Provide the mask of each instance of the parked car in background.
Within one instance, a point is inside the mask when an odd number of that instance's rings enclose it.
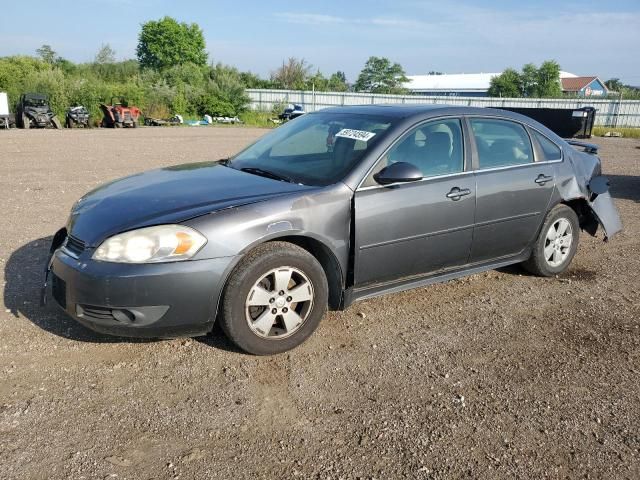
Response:
[[[581,229],[595,235],[599,225],[610,238],[622,227],[593,145],[567,142],[530,118],[497,109],[434,106],[365,106],[328,109],[306,115],[272,131],[230,159],[162,168],[108,183],[85,195],[74,205],[67,225],[55,234],[51,247],[50,273],[53,297],[69,315],[98,332],[143,337],[168,337],[207,334],[216,320],[234,344],[252,354],[271,354],[292,349],[310,336],[328,309],[344,309],[356,301],[517,263],[539,276],[555,276],[567,270],[576,252]]]
[[[283,121],[287,121],[292,120],[301,116],[306,113],[301,105],[297,104],[288,104],[284,109],[278,116],[279,120]]]

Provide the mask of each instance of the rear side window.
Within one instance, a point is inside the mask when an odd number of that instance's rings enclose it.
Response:
[[[475,138],[479,157],[479,168],[484,169],[531,163],[533,159],[532,146],[528,135],[523,126],[514,122],[490,119],[471,119],[472,130]]]
[[[554,143],[545,136],[536,131],[532,131],[534,136],[539,144],[543,152],[546,161],[561,160],[562,154],[561,149]]]

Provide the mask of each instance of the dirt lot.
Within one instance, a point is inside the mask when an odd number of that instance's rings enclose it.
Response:
[[[356,304],[346,312],[329,314],[315,335],[305,345],[288,354],[265,359],[236,352],[218,331],[202,339],[142,342],[100,336],[82,328],[52,306],[38,307],[39,286],[50,235],[65,223],[70,206],[83,193],[106,180],[158,166],[224,157],[264,132],[246,128],[171,128],[106,131],[0,131],[0,262],[4,306],[0,311],[0,478],[460,478],[640,478],[640,140],[597,139],[626,230],[609,244],[584,235],[571,271],[561,278],[541,280],[514,267]]]

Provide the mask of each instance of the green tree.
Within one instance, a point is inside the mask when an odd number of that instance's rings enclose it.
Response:
[[[25,56],[0,57],[0,90],[4,91],[8,93],[9,101],[14,105],[18,102],[19,96],[27,91],[27,83],[31,83],[31,78],[39,72],[52,70],[52,66],[38,58]]]
[[[537,80],[536,97],[551,98],[560,97],[562,94],[562,90],[560,80],[560,66],[555,60],[550,60],[543,62],[538,70]]]
[[[537,97],[538,77],[538,69],[533,63],[529,63],[523,66],[521,76],[521,86],[522,90],[521,95],[527,97]]]
[[[40,48],[36,49],[36,52],[41,59],[45,62],[49,64],[54,64],[55,60],[56,60],[57,54],[50,45],[44,44]]]
[[[210,68],[209,79],[203,93],[200,97],[198,103],[198,113],[201,115],[208,114],[214,116],[235,116],[246,111],[251,99],[245,94],[245,87],[241,79],[240,74],[237,69],[219,63]]]
[[[624,85],[623,84],[620,80],[619,78],[613,78],[604,82],[607,88],[611,91],[616,92],[620,92],[624,89]]]
[[[335,72],[337,73],[332,74],[328,81],[328,90],[336,92],[343,92],[347,91],[349,87],[347,81],[345,73],[341,71]]]
[[[205,67],[207,60],[206,46],[203,32],[197,24],[178,23],[175,19],[167,16],[157,21],[150,21],[143,24],[139,37],[136,52],[141,67],[159,70],[164,70],[172,66],[187,63],[191,63]]]
[[[329,80],[318,70],[315,75],[308,78],[305,87],[306,90],[327,91],[329,90],[328,85],[329,87]]]
[[[294,57],[290,57],[286,62],[284,60],[280,67],[271,74],[271,79],[279,88],[301,90],[305,88],[310,77],[311,77],[310,73],[312,66],[304,59],[298,59]]]
[[[488,95],[494,97],[531,97],[554,98],[562,96],[562,90],[560,80],[560,66],[555,60],[549,60],[542,63],[539,68],[531,63],[524,65],[521,73],[511,68],[507,69],[501,74],[493,78],[488,91]]]
[[[487,94],[492,97],[505,97],[509,98],[522,96],[522,76],[514,69],[508,68],[501,74],[492,78],[490,82],[490,87]]]
[[[246,88],[271,88],[274,86],[271,80],[262,78],[255,74],[251,72],[241,72],[240,77],[242,81]]]
[[[110,64],[115,63],[116,59],[115,56],[116,52],[113,50],[109,44],[102,44],[101,48],[100,48],[95,57],[94,63],[99,64]]]
[[[403,68],[399,63],[392,63],[388,58],[372,56],[368,59],[355,84],[355,91],[378,93],[385,93],[389,94],[398,93],[405,93],[406,91],[401,85],[408,81]]]

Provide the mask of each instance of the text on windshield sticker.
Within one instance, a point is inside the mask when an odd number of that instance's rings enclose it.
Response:
[[[339,137],[352,139],[366,142],[375,136],[376,134],[372,132],[356,130],[352,129],[343,129],[336,133],[335,137]]]

